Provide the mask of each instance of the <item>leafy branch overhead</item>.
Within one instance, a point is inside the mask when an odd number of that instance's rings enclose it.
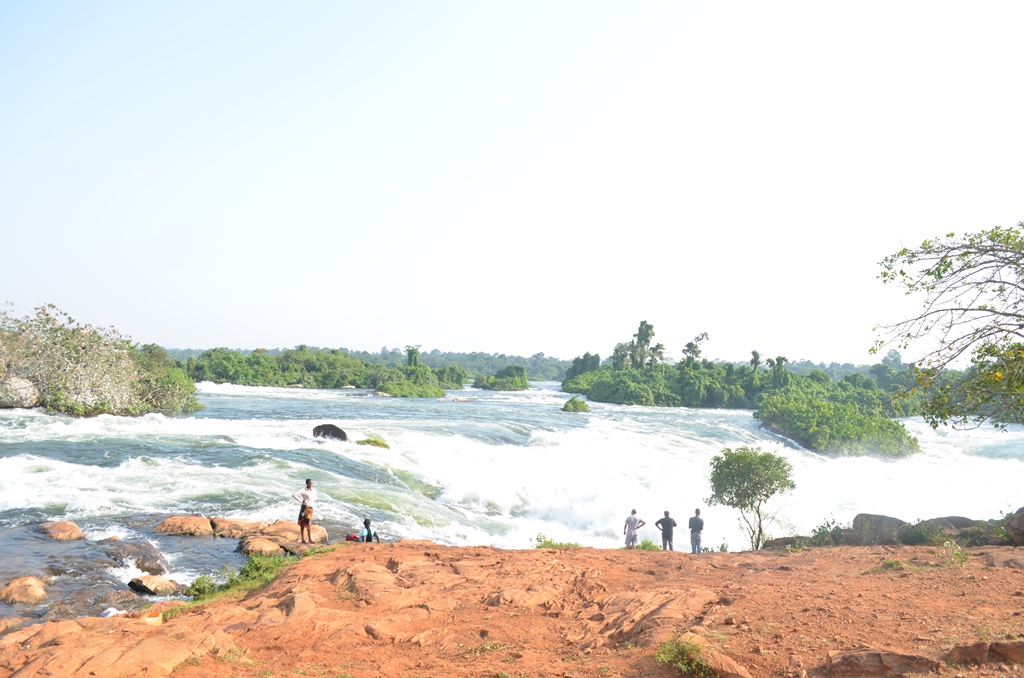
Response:
[[[902,348],[924,343],[928,348],[914,367],[914,381],[909,394],[921,396],[921,413],[933,427],[945,422],[960,427],[976,426],[989,418],[998,424],[1024,420],[1024,244],[1023,222],[1012,228],[998,227],[972,234],[947,236],[924,241],[919,247],[902,249],[881,261],[881,282],[902,287],[907,295],[923,295],[922,310],[911,318],[875,328],[883,334],[874,347],[875,352],[892,343]]]

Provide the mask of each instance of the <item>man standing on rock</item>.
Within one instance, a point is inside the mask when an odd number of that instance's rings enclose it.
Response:
[[[700,515],[700,509],[696,509],[695,516],[691,517],[688,523],[691,535],[691,545],[692,553],[696,554],[701,552],[701,543],[702,531],[704,526],[704,522]]]
[[[647,523],[636,516],[636,510],[633,509],[625,521],[623,533],[625,536],[626,549],[637,549],[638,530]]]
[[[307,478],[305,488],[293,494],[292,498],[300,502],[301,504],[298,520],[298,524],[300,528],[300,537],[303,544],[309,543],[312,544],[311,528],[313,515],[313,505],[317,497],[317,493],[313,488],[313,481]]]
[[[663,550],[673,551],[673,531],[677,524],[675,520],[669,517],[669,511],[665,511],[663,518],[656,521],[655,526],[662,532]]]

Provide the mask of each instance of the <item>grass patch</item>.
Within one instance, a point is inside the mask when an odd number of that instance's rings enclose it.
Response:
[[[574,542],[558,542],[551,539],[542,533],[538,533],[536,537],[529,540],[534,543],[536,549],[562,549],[581,548],[581,544]]]
[[[367,438],[356,441],[356,445],[369,445],[386,449],[390,449],[389,444],[380,436],[376,434],[370,434]]]
[[[917,569],[899,559],[884,559],[880,564],[865,571],[864,574],[874,574],[900,572],[913,572]]]
[[[699,645],[678,640],[673,640],[662,644],[654,654],[655,660],[661,663],[670,665],[678,669],[683,675],[701,678],[715,678],[715,674],[702,656],[703,648]]]
[[[657,543],[650,539],[645,538],[638,543],[636,547],[637,550],[652,551],[661,551],[662,549]],[[629,550],[629,547],[619,547],[618,550]]]

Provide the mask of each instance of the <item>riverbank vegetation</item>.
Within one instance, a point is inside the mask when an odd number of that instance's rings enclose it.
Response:
[[[52,305],[47,305],[26,316],[19,316],[0,310],[0,383],[19,390],[22,406],[39,405],[52,412],[76,416],[94,416],[102,414],[139,415],[155,412],[174,415],[202,409],[195,397],[195,386],[183,370],[160,346],[135,344],[112,328],[100,328],[80,323]]]
[[[254,386],[273,386],[278,387],[297,386],[330,389],[348,387],[371,389],[399,397],[443,397],[446,390],[460,390],[467,377],[466,371],[457,365],[436,369],[421,363],[421,357],[416,347],[407,347],[405,364],[394,367],[365,363],[338,349],[319,349],[301,345],[295,348],[272,353],[260,349],[249,353],[223,348],[217,348],[205,351],[197,357],[189,358],[185,364],[188,376],[196,381],[209,381]]]
[[[789,369],[786,356],[765,359],[755,350],[747,364],[712,362],[702,356],[702,346],[709,336],[702,333],[684,346],[682,360],[673,365],[664,360],[665,346],[653,343],[654,327],[643,320],[631,341],[617,344],[608,362],[602,365],[598,355],[586,354],[574,360],[562,385],[563,392],[585,394],[590,401],[632,405],[750,409],[765,426],[813,450],[836,455],[877,454],[896,458],[919,451],[918,443],[894,417],[916,413],[917,402],[910,390],[914,377],[897,352],[891,351],[881,363],[870,368],[871,376],[855,371],[836,381],[825,371],[817,368],[803,375]]]
[[[525,368],[517,365],[511,365],[499,371],[494,376],[478,375],[474,382],[473,386],[480,389],[498,391],[523,391],[529,388],[528,376]]]

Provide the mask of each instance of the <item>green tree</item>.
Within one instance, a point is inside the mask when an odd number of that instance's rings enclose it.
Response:
[[[767,539],[764,527],[774,519],[775,512],[767,508],[767,503],[773,496],[795,489],[795,483],[791,480],[792,466],[788,461],[769,452],[762,452],[760,448],[740,447],[734,451],[728,448],[723,449],[721,455],[714,456],[710,462],[712,495],[707,499],[708,505],[725,505],[739,510],[742,522],[749,536],[752,549],[758,550]]]
[[[891,343],[903,348],[927,339],[927,350],[912,368],[913,385],[903,393],[920,395],[920,412],[933,427],[946,423],[958,427],[974,427],[989,419],[997,424],[1024,421],[1024,232],[1024,221],[1013,228],[999,227],[959,236],[951,232],[944,237],[926,240],[918,247],[902,249],[881,261],[881,281],[904,289],[907,295],[924,295],[923,309],[916,315],[903,321],[880,326],[883,336],[872,349],[876,352]],[[967,370],[957,371],[956,365],[966,363]]]
[[[412,367],[419,365],[419,358],[420,356],[419,345],[414,346],[408,345],[405,348],[407,359],[407,366]]]
[[[614,348],[612,355],[612,368],[617,371],[625,368],[628,360],[630,359],[631,345],[620,341]]]
[[[634,369],[641,369],[646,365],[651,342],[655,334],[653,326],[644,320],[640,322],[637,333],[633,335],[634,339],[630,344],[630,356],[631,364]]]
[[[708,339],[708,334],[705,331],[697,336],[691,341],[686,344],[683,350],[684,358],[689,359],[691,362],[699,359],[701,355],[701,351],[700,347],[702,343]]]

